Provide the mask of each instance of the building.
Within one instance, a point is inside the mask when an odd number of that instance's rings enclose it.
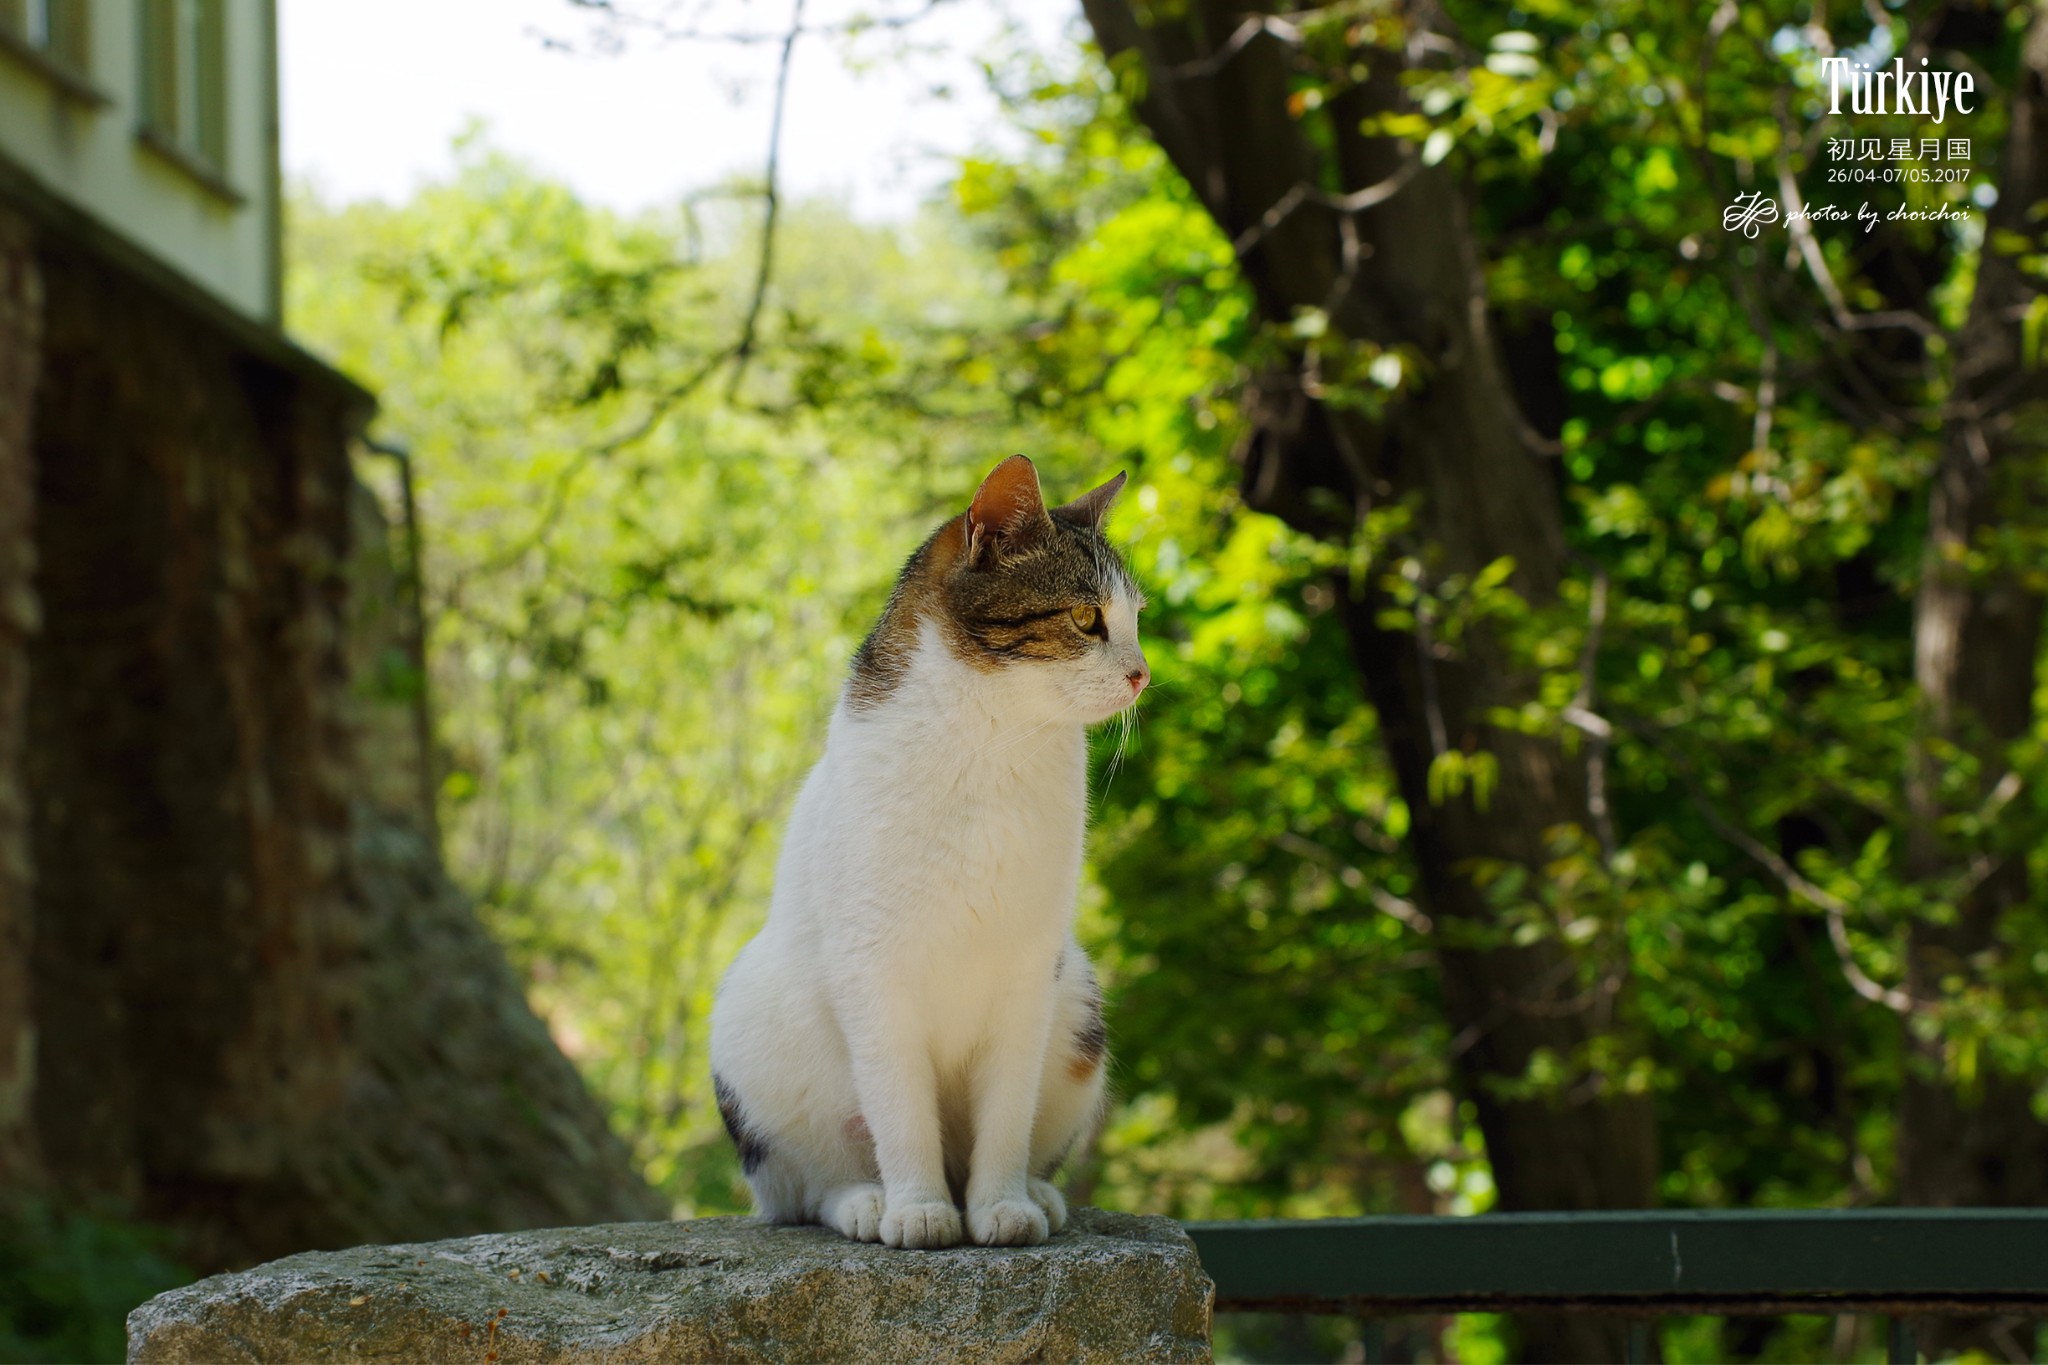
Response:
[[[270,0],[0,0],[0,1175],[32,1167],[55,1188],[154,1205],[151,1190],[216,1181],[237,1159],[201,1144],[170,1158],[151,1136],[152,1114],[199,1113],[223,1097],[198,1093],[177,1051],[218,1059],[279,1022],[237,1008],[229,963],[255,950],[306,952],[342,894],[335,872],[348,821],[344,568],[350,544],[351,452],[373,408],[367,392],[293,346],[280,329],[275,53]],[[140,965],[179,940],[212,944],[148,987]],[[264,1097],[245,1092],[231,1102],[261,1115]]]
[[[39,193],[75,210],[251,321],[278,325],[280,288],[280,210],[274,0],[0,0],[0,146],[11,193]]]
[[[432,837],[430,771],[419,713],[363,687],[366,657],[420,649],[379,515],[353,475],[371,395],[292,344],[281,328],[275,12],[271,0],[0,0],[0,1195],[123,1210],[176,1230],[184,1263],[205,1270],[314,1247],[659,1213],[578,1077],[526,1006],[517,979],[442,870]]]

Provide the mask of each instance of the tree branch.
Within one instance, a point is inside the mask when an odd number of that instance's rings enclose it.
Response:
[[[702,43],[744,47],[782,45],[792,36],[833,36],[856,37],[867,32],[901,30],[915,25],[951,0],[928,0],[915,10],[898,15],[860,16],[840,22],[794,26],[792,30],[709,28],[697,24],[673,25],[665,16],[653,16],[631,7],[622,7],[613,0],[565,0],[573,8],[589,12],[618,27],[635,29],[663,43]],[[556,51],[576,51],[574,43],[530,29],[545,46]]]
[[[1692,805],[1717,835],[1769,872],[1789,893],[1822,911],[1827,920],[1829,937],[1845,979],[1858,996],[1901,1014],[1912,1014],[1922,1006],[1906,990],[1881,985],[1867,974],[1855,960],[1845,924],[1855,908],[1800,873],[1789,861],[1728,819],[1708,796],[1683,757],[1664,746],[1641,726],[1630,726],[1630,731],[1670,759]],[[1602,717],[1567,712],[1564,719],[1590,734],[1611,734],[1611,725]]]
[[[727,388],[728,401],[736,396],[755,347],[758,324],[772,272],[780,208],[779,169],[783,124],[794,49],[804,30],[802,19],[807,0],[793,0],[791,22],[783,37],[778,64],[763,189],[765,209],[758,264],[752,295],[734,353],[734,367]]]
[[[1597,728],[1582,723],[1580,728],[1588,735],[1587,778],[1588,782],[1587,805],[1606,864],[1612,867],[1619,844],[1607,793],[1607,758],[1612,728],[1590,710],[1595,698],[1596,666],[1608,609],[1609,577],[1604,566],[1596,568],[1589,601],[1587,633],[1580,660],[1580,685],[1567,716],[1574,712],[1599,723]]]
[[[1246,19],[1220,47],[1203,57],[1160,69],[1157,77],[1170,80],[1185,80],[1211,76],[1217,73],[1255,37],[1262,33],[1268,33],[1284,43],[1298,47],[1302,35],[1295,26],[1275,16],[1255,15]]]
[[[1399,169],[1379,182],[1346,194],[1335,194],[1303,181],[1292,186],[1252,225],[1232,242],[1234,252],[1241,258],[1257,247],[1266,236],[1306,203],[1314,203],[1347,217],[1361,213],[1391,198],[1406,185],[1420,167],[1420,160],[1411,151],[1405,156]]]

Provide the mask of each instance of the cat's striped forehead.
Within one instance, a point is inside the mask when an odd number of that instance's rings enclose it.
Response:
[[[1003,556],[974,573],[953,575],[946,584],[949,605],[964,619],[1012,616],[1020,609],[1080,605],[1106,606],[1121,593],[1135,604],[1142,599],[1137,584],[1120,556],[1098,529],[1053,517],[1050,530],[1020,554]]]

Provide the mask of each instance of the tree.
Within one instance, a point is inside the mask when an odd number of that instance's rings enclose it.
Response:
[[[1249,502],[1306,529],[1345,537],[1374,509],[1406,513],[1407,566],[1427,597],[1502,565],[1516,594],[1539,610],[1557,601],[1567,557],[1556,493],[1498,344],[1460,190],[1447,167],[1426,165],[1403,139],[1366,130],[1409,111],[1400,43],[1345,51],[1364,74],[1337,82],[1319,119],[1298,115],[1294,53],[1273,15],[1231,4],[1193,4],[1170,16],[1107,0],[1084,6],[1111,67],[1143,83],[1136,109],[1231,242],[1265,320],[1329,338],[1265,374],[1244,477]],[[1478,1110],[1503,1208],[1639,1207],[1655,1202],[1656,1141],[1649,1104],[1593,1070],[1559,1093],[1509,1099],[1492,1082],[1521,1080],[1541,1052],[1581,1065],[1623,986],[1612,978],[1586,989],[1579,964],[1561,941],[1505,942],[1499,907],[1466,869],[1475,860],[1540,868],[1557,827],[1593,828],[1584,768],[1551,739],[1500,729],[1491,717],[1534,696],[1536,679],[1489,620],[1468,623],[1455,650],[1443,647],[1426,604],[1403,606],[1374,574],[1340,582],[1346,633],[1413,822],[1409,838],[1428,912],[1443,928],[1436,942],[1449,1024],[1468,1039],[1459,1065]],[[1321,362],[1356,369],[1386,360],[1394,364],[1400,390],[1378,409],[1329,400],[1314,371]],[[1612,1354],[1619,1338],[1560,1326],[1529,1349],[1558,1359]],[[1470,755],[1485,755],[1486,783],[1445,801],[1436,776]],[[1431,31],[1421,23],[1400,33],[1401,44],[1422,44]]]
[[[1958,1055],[1989,1043],[1978,1020],[1929,1021],[1920,1002],[2011,998],[2009,944],[2038,910],[2025,830],[1996,814],[2025,784],[2007,753],[2035,730],[2044,598],[2036,556],[2019,543],[2048,526],[2042,491],[2048,466],[2040,431],[2041,375],[2027,320],[2038,317],[2042,293],[2036,208],[2048,189],[2048,19],[2037,15],[2026,32],[2007,84],[2008,126],[1999,186],[1965,319],[1956,333],[1951,418],[1929,490],[1925,547],[1914,611],[1914,674],[1922,710],[1907,783],[1908,808],[1915,822],[1906,855],[1911,874],[1933,882],[1959,866],[1970,869],[1951,907],[1917,920],[1910,931],[1905,987],[1912,1062],[1899,1115],[1900,1187],[1905,1202],[1936,1205],[2048,1204],[2048,1127],[2037,1110],[2035,1078],[1996,1059],[1956,1066]],[[1982,1323],[1967,1332],[1944,1332],[1940,1346],[1997,1346]],[[1954,838],[1957,814],[1981,817],[1976,840]]]

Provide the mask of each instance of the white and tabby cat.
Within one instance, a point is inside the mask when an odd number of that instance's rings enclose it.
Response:
[[[780,1222],[822,1221],[850,1238],[904,1247],[946,1247],[967,1237],[988,1245],[1040,1243],[1065,1223],[1065,1202],[1047,1179],[1101,1111],[1106,1042],[1096,975],[1072,933],[1087,804],[1085,728],[1129,707],[1150,680],[1136,630],[1142,595],[1100,528],[1124,476],[1048,512],[1031,461],[1015,455],[990,472],[967,511],[941,526],[910,559],[881,618],[857,654],[820,759],[798,796],[783,843],[768,921],[727,972],[712,1014],[714,1086],[761,1216]]]

